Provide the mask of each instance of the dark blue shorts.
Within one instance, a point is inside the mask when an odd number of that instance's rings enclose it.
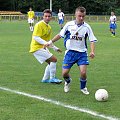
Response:
[[[110,29],[116,29],[117,27],[118,26],[114,23],[115,24],[110,24]]]
[[[64,22],[64,20],[63,19],[59,19],[59,24],[63,24]]]
[[[80,52],[72,50],[70,50],[65,54],[62,67],[65,69],[69,69],[76,63],[78,66],[83,65],[89,65],[88,56],[86,52]]]

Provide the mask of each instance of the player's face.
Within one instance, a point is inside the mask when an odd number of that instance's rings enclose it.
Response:
[[[31,11],[32,11],[32,8],[28,9]]]
[[[60,8],[59,11],[60,12],[61,12]]]
[[[43,18],[44,22],[49,23],[49,21],[50,21],[52,17],[50,13],[44,13]]]
[[[83,23],[83,22],[85,18],[86,13],[84,11],[83,13],[79,11],[75,11],[77,12],[75,14],[77,23]]]
[[[111,12],[112,17],[114,14],[114,12]]]

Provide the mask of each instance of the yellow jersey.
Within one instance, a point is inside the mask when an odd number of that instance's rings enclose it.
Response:
[[[35,14],[34,11],[29,11],[28,14],[28,18],[30,19],[34,18]]]
[[[35,24],[37,25],[34,26],[34,30],[32,36],[32,40],[30,46],[30,51],[28,52],[34,52],[42,48],[44,48],[43,44],[38,43],[36,40],[35,41],[33,36],[37,36],[41,38],[46,41],[49,41],[51,38],[51,34],[52,30],[51,32],[51,26],[50,25],[46,23],[42,20],[43,21],[41,21]]]

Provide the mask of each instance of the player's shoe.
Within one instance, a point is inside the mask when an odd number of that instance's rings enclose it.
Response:
[[[115,37],[115,35],[111,34],[112,37]]]
[[[56,78],[54,78],[50,79],[43,80],[40,82],[47,83],[54,83],[58,84],[62,83],[62,80],[60,80]]]
[[[62,83],[62,80],[60,80],[56,78],[53,78],[49,80],[50,83],[54,83],[58,84]]]
[[[41,82],[45,83],[49,83],[49,79],[45,79],[47,80],[41,80]]]
[[[81,88],[81,92],[84,94],[88,95],[89,93],[86,87],[82,89]]]
[[[64,92],[67,92],[65,93],[69,92],[70,88],[70,83],[67,83],[65,80],[64,87]]]

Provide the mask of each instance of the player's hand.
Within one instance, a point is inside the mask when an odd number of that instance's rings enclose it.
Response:
[[[53,46],[51,45],[53,44],[51,40],[49,41],[45,44],[44,45],[45,49],[47,47]]]
[[[94,52],[91,52],[89,56],[91,56],[89,57],[93,59],[95,56]]]
[[[49,47],[49,43],[45,43],[47,44],[44,44],[44,48]]]
[[[62,53],[62,50],[60,49],[55,50],[60,53]]]

